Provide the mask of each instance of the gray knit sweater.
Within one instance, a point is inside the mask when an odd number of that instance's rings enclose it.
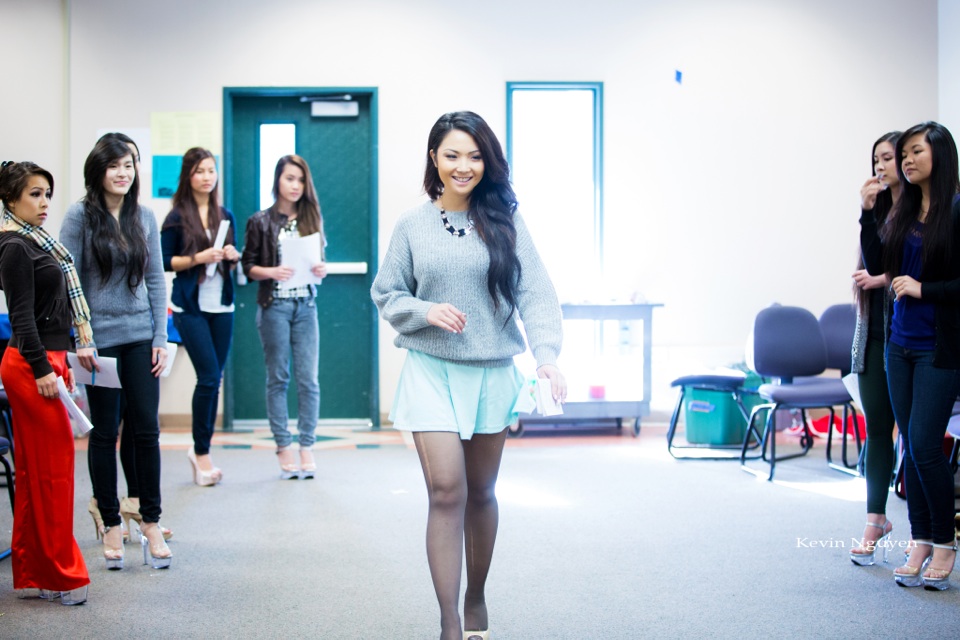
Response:
[[[372,297],[382,315],[399,334],[394,342],[397,347],[416,350],[447,361],[479,367],[500,367],[512,364],[512,357],[524,351],[526,346],[515,318],[508,317],[509,305],[501,298],[499,311],[495,311],[487,286],[489,259],[487,248],[476,231],[464,237],[454,237],[443,226],[438,208],[430,201],[401,215],[371,290]],[[517,295],[519,316],[538,366],[556,363],[562,340],[561,312],[555,291],[521,216],[517,213],[514,218],[517,234],[516,251],[522,266]],[[449,302],[467,316],[463,333],[454,334],[427,323],[426,317],[431,305]],[[451,224],[459,229],[467,225],[467,212],[446,212]]]
[[[123,254],[116,252],[111,277],[106,283],[101,277],[92,252],[92,244],[84,222],[83,203],[79,202],[70,207],[61,226],[60,241],[74,257],[84,294],[91,312],[91,322],[97,347],[103,348],[151,340],[153,347],[166,347],[167,337],[166,282],[164,277],[158,227],[154,213],[147,207],[140,207],[148,249],[148,258],[143,280],[133,294],[127,284],[127,266]]]

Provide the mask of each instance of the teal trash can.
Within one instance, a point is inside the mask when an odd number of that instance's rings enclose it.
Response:
[[[746,423],[731,393],[686,387],[684,399],[684,415],[686,440],[691,444],[726,445],[742,443],[746,428]],[[764,402],[757,394],[746,393],[741,397],[748,416],[755,405]],[[755,390],[763,381],[761,377],[749,372],[744,384],[744,389]]]

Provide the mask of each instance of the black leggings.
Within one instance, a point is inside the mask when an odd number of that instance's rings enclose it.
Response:
[[[865,468],[867,488],[867,513],[885,514],[887,499],[895,462],[893,439],[893,432],[895,421],[884,365],[884,344],[882,336],[878,339],[871,338],[867,341],[864,372],[858,375],[859,386],[865,417],[867,435],[866,439]]]
[[[89,405],[94,428],[90,435],[89,456],[92,486],[105,526],[120,525],[119,504],[117,493],[117,442],[120,419],[124,418],[124,431],[129,431],[128,436],[132,436],[137,486],[140,499],[140,512],[145,522],[158,522],[160,517],[160,459],[158,409],[159,401],[159,380],[152,373],[152,342],[144,341],[97,350],[100,357],[117,357],[119,375],[123,390],[100,387],[87,387]]]

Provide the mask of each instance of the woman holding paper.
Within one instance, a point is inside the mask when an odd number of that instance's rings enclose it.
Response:
[[[213,464],[210,454],[210,445],[215,426],[220,386],[232,336],[234,304],[234,290],[231,273],[240,256],[234,245],[235,219],[231,212],[220,207],[217,198],[218,174],[214,155],[206,149],[192,148],[184,154],[177,190],[173,197],[173,208],[162,225],[161,240],[164,268],[175,273],[171,302],[174,312],[174,323],[193,364],[197,378],[192,404],[192,426],[194,445],[188,452],[195,484],[202,486],[213,486],[222,480],[222,471]]]
[[[508,426],[517,421],[516,402],[524,381],[512,359],[527,348],[516,320],[520,317],[541,378],[548,380],[554,402],[565,400],[566,383],[556,364],[562,341],[561,314],[554,288],[517,208],[516,197],[509,180],[509,169],[496,136],[481,117],[469,111],[442,115],[429,134],[423,187],[430,200],[401,216],[372,287],[372,296],[382,315],[399,332],[395,345],[408,350],[391,413],[395,428],[412,431],[427,486],[429,505],[426,539],[428,561],[441,611],[441,639],[490,638],[484,588],[499,523],[495,488]],[[462,627],[458,608],[464,547],[468,551]]]
[[[59,597],[63,605],[84,603],[90,580],[82,555],[73,535],[74,457],[73,433],[66,410],[59,398],[58,377],[72,390],[73,376],[66,363],[66,352],[71,347],[70,324],[77,328],[78,345],[93,343],[88,311],[71,254],[43,229],[54,185],[52,174],[31,162],[4,162],[0,168],[0,199],[4,202],[0,247],[0,285],[4,292],[13,334],[0,365],[0,373],[12,410],[20,425],[15,442],[17,499],[15,506],[12,546],[12,567],[14,587],[21,596]]]
[[[161,513],[159,429],[158,419],[159,379],[166,363],[166,290],[158,230],[153,211],[138,204],[139,181],[131,148],[119,139],[102,137],[87,157],[84,168],[86,197],[68,210],[61,229],[61,240],[75,257],[82,285],[91,309],[98,357],[115,357],[122,389],[88,385],[88,399],[94,426],[89,443],[92,486],[103,523],[104,558],[108,569],[122,569],[124,556],[120,509],[117,493],[117,439],[123,399],[127,402],[123,414],[124,428],[133,430],[144,562],[150,560],[153,568],[168,568],[173,556],[158,525]]]
[[[276,166],[273,188],[274,205],[250,217],[247,223],[242,263],[244,272],[249,279],[259,281],[257,323],[264,351],[266,370],[266,407],[268,420],[275,440],[282,479],[313,479],[316,469],[312,451],[319,410],[320,393],[318,381],[318,323],[315,298],[316,286],[328,272],[324,259],[325,242],[321,212],[310,170],[305,160],[296,154],[281,157]],[[291,448],[293,439],[288,427],[287,392],[290,375],[291,352],[298,397],[298,421],[299,465]],[[292,266],[284,253],[284,246],[301,254],[298,239],[313,243],[316,262],[306,268]],[[288,284],[295,277],[303,283],[295,286]]]

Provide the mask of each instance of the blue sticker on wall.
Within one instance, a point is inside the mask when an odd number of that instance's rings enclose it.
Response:
[[[676,83],[681,84],[682,84],[682,71],[678,70],[675,70],[675,79]]]
[[[153,198],[172,198],[176,191],[178,184],[180,170],[182,162],[182,156],[176,155],[153,155]]]

